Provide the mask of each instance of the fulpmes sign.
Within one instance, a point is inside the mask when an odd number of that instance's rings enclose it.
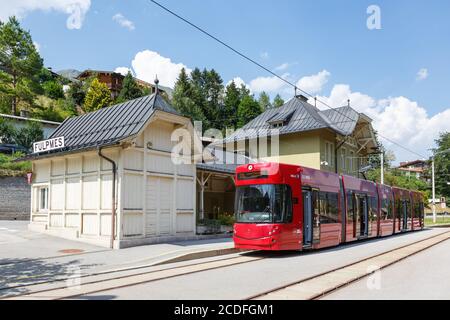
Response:
[[[64,148],[65,144],[64,139],[64,137],[58,137],[56,138],[50,139],[33,143],[33,153],[37,153],[59,149]]]

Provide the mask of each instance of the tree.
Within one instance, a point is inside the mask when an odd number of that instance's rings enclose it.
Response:
[[[19,21],[14,17],[10,17],[7,23],[0,22],[0,70],[1,90],[3,94],[11,97],[11,113],[16,115],[19,102],[23,101],[29,105],[31,105],[36,94],[39,90],[39,75],[43,66],[43,61],[36,49],[33,43],[30,33],[21,28]]]
[[[435,178],[436,194],[450,199],[450,184],[449,186],[450,178],[450,153],[444,152],[450,149],[450,132],[445,132],[440,134],[439,138],[435,141],[437,146],[433,151],[434,154],[436,154],[435,159]]]
[[[96,77],[92,82],[90,87],[87,92],[82,109],[86,112],[90,112],[98,110],[102,108],[110,106],[112,101],[111,97],[111,93],[106,84],[101,83]]]
[[[64,94],[63,86],[61,84],[54,80],[49,80],[51,81],[47,81],[43,84],[43,88],[46,96],[52,99],[61,99],[65,97]]]
[[[259,97],[258,101],[260,105],[261,109],[262,110],[266,110],[272,107],[270,102],[270,98],[266,92],[262,92]]]
[[[143,92],[132,76],[131,72],[128,72],[123,81],[123,85],[116,102],[121,103],[138,98],[144,96]]]
[[[223,82],[219,74],[213,69],[209,71],[205,69],[202,71],[196,67],[191,73],[190,82],[192,86],[192,90],[190,93],[190,97],[196,105],[201,109],[205,119],[203,124],[203,128],[206,129],[213,127],[221,129],[222,123],[220,117],[220,110],[222,105],[223,89]]]
[[[234,81],[233,81],[226,87],[223,106],[221,112],[220,118],[221,118],[223,124],[223,128],[228,128],[233,129],[237,127],[237,115],[238,107],[241,101],[241,92],[236,85]]]
[[[277,108],[282,106],[283,104],[284,106],[285,101],[283,100],[279,94],[278,93],[274,99],[273,104],[273,106]]]
[[[242,99],[239,105],[238,110],[238,119],[237,124],[238,128],[240,128],[258,116],[262,111],[258,102],[251,95],[247,95],[242,98]]]
[[[0,118],[0,142],[2,143],[9,144],[13,144],[14,142],[14,138],[15,128],[7,121],[2,118]]]
[[[33,121],[29,121],[26,126],[20,129],[15,131],[14,136],[14,140],[16,144],[24,147],[30,150],[34,142],[43,140],[44,139],[42,127],[39,122]]]
[[[84,101],[86,94],[86,92],[82,82],[76,81],[71,84],[68,91],[67,90],[67,95],[68,99],[72,101],[76,106],[80,106],[81,107]]]
[[[184,68],[183,67],[175,84],[174,89],[172,101],[173,106],[183,115],[190,118],[194,121],[204,121],[205,119],[202,110],[200,106],[196,104],[193,98],[193,87],[191,81]]]

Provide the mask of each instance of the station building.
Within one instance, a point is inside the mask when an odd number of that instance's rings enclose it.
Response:
[[[182,116],[157,93],[81,116],[67,119],[49,138],[64,137],[64,148],[31,154],[24,159],[32,161],[32,188],[30,229],[58,236],[116,248],[152,243],[194,238],[196,233],[196,198],[197,172],[195,163],[175,165],[171,158],[172,149],[175,144],[171,137],[175,129],[182,128],[192,132],[193,128],[190,119]],[[206,164],[204,171],[211,171]]]

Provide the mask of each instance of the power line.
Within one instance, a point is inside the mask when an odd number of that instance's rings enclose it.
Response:
[[[310,98],[314,98],[318,102],[341,115],[353,121],[350,117],[332,107],[323,101],[302,89],[297,87],[298,86],[286,79],[244,54],[205,30],[183,17],[161,4],[154,0],[149,0],[154,4],[194,28],[227,48],[236,54],[254,64],[285,83],[293,87],[295,91],[299,91],[303,93]],[[378,133],[377,135],[386,140],[411,153],[423,158],[427,158],[427,157],[416,152]]]

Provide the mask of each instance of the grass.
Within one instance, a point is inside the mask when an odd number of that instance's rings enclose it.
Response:
[[[438,215],[437,218],[436,223],[433,223],[433,218],[431,217],[427,217],[425,220],[425,224],[426,226],[433,225],[437,225],[450,224],[450,218],[449,214],[448,216]]]
[[[0,176],[20,176],[25,174],[30,171],[31,171],[31,163],[29,162],[15,162],[13,161],[22,156],[22,154],[17,153],[13,155],[10,155],[0,154]]]

